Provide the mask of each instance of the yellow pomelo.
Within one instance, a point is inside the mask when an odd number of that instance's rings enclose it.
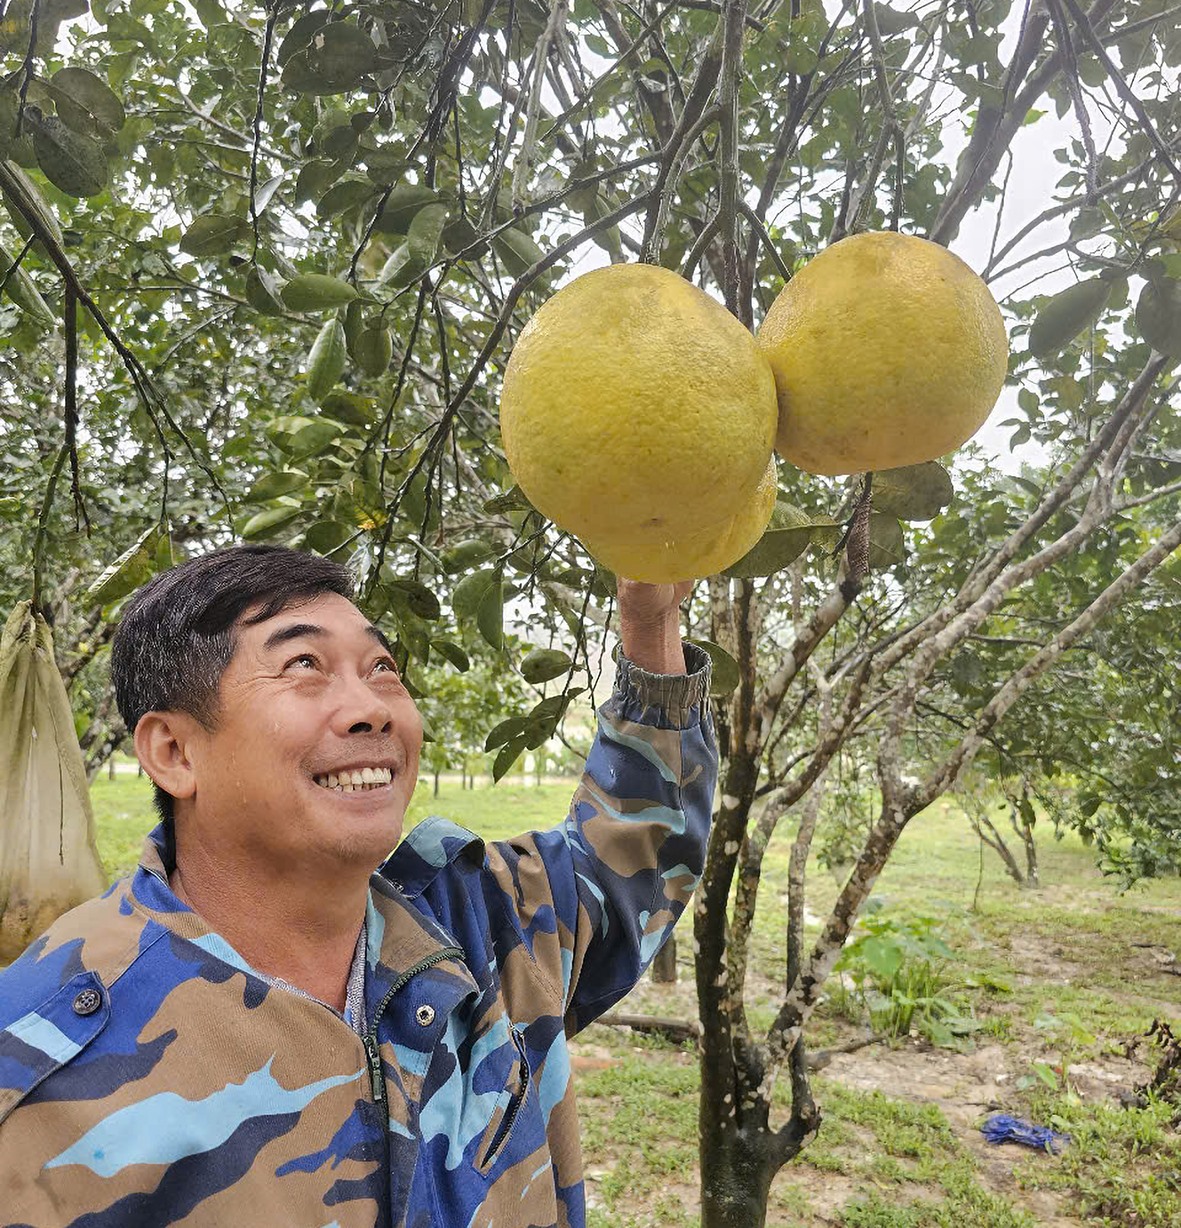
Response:
[[[743,557],[758,541],[768,525],[775,505],[777,485],[776,463],[773,455],[754,493],[736,513],[718,524],[673,538],[649,529],[639,530],[616,538],[586,541],[587,548],[598,561],[618,575],[651,583],[674,583],[681,580],[714,575]]]
[[[588,540],[607,540],[641,527],[660,540],[682,537],[732,517],[754,494],[771,454],[778,413],[772,370],[748,331],[717,302],[670,270],[641,264],[610,266],[581,275],[546,302],[522,331],[508,364],[502,392],[500,422],[506,456],[515,479],[534,506],[560,526]]]
[[[758,333],[758,343],[774,368],[780,411],[776,449],[801,469],[820,474],[843,474],[899,467],[933,460],[960,446],[982,426],[1002,389],[1008,361],[1007,339],[1001,313],[986,285],[964,262],[941,246],[916,237],[881,231],[843,239],[816,256],[787,284],[770,309]]]

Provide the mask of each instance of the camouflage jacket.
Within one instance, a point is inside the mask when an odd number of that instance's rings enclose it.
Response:
[[[689,677],[650,675],[624,660],[566,822],[556,829],[489,844],[441,818],[420,823],[373,877],[367,914],[363,1036],[325,1005],[269,984],[167,887],[167,847],[159,828],[148,840],[138,872],[62,918],[0,976],[0,1222],[39,1228],[266,1224],[452,1228],[584,1225],[586,1204],[567,1040],[631,989],[684,908],[702,870],[716,775],[716,751],[707,707],[708,665],[702,652],[688,645]]]

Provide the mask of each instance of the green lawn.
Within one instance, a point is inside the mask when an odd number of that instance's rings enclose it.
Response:
[[[1165,960],[1181,949],[1181,883],[1163,880],[1123,895],[1096,871],[1093,853],[1076,840],[1040,837],[1042,891],[1020,891],[989,852],[981,863],[978,844],[957,809],[942,801],[912,822],[878,885],[879,915],[903,923],[927,916],[955,956],[938,974],[972,1029],[954,1052],[908,1036],[837,1060],[816,1079],[815,1093],[825,1115],[819,1136],[773,1185],[768,1224],[797,1228],[1030,1228],[1050,1222],[1058,1228],[1181,1228],[1181,1142],[1168,1107],[1120,1108],[1114,1097],[1144,1073],[1125,1056],[1156,1016],[1177,1021],[1180,980]],[[696,1059],[692,1050],[596,1023],[575,1042],[592,1224],[600,1228],[697,1226]],[[468,792],[445,780],[437,799],[426,781],[417,789],[409,823],[439,813],[491,839],[558,823],[566,813],[573,784],[526,787],[516,780]],[[772,1018],[782,977],[789,830],[786,824],[767,852],[752,950],[748,1011],[755,1027]],[[112,877],[131,868],[154,819],[148,782],[127,774],[93,784],[101,856]],[[1061,1157],[982,1144],[977,1125],[996,1106],[1069,1132],[1075,1141]],[[679,928],[681,984],[638,987],[629,1009],[685,1017],[694,1013],[688,917]],[[861,1000],[833,981],[811,1029],[814,1050],[860,1035],[864,1022]],[[838,892],[832,874],[812,866],[808,910],[819,920]]]

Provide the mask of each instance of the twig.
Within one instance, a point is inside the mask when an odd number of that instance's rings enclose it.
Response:
[[[1112,60],[1095,31],[1089,18],[1079,7],[1075,0],[1063,0],[1083,35],[1109,76],[1118,93],[1131,108],[1139,121],[1143,131],[1174,178],[1181,185],[1181,169],[1173,159],[1168,146],[1161,137],[1143,105]]]
[[[33,567],[32,605],[34,610],[42,609],[41,599],[43,588],[44,556],[47,538],[47,526],[58,479],[69,453],[69,445],[64,443],[57,455],[46,486],[46,492],[39,515],[32,549]]]
[[[534,57],[534,72],[526,114],[525,131],[514,169],[511,192],[514,210],[527,203],[526,197],[537,139],[537,127],[541,107],[543,86],[550,45],[566,14],[567,0],[551,0],[549,16],[546,25],[537,41]]]
[[[251,147],[249,187],[249,209],[253,236],[252,261],[256,260],[259,243],[259,231],[256,198],[258,162],[267,78],[272,41],[278,13],[278,5],[273,9],[269,10],[264,31],[263,47],[260,61],[255,112],[253,122],[253,139]]]
[[[64,403],[65,443],[69,453],[71,472],[71,490],[74,502],[76,521],[84,524],[88,536],[91,528],[80,485],[77,445],[78,412],[77,403],[77,297],[72,287],[66,284],[64,296],[65,377]]]
[[[742,43],[747,0],[723,0],[723,21],[724,25],[719,94],[720,113],[719,166],[719,224],[721,236],[724,301],[727,309],[750,328],[750,303],[740,304],[738,229],[739,204],[738,125],[739,81],[742,63]]]
[[[1073,47],[1068,24],[1058,0],[1046,0],[1055,30],[1067,88],[1080,129],[1086,157],[1086,175],[1087,191],[1085,201],[1089,205],[1094,203],[1098,190],[1098,160],[1088,115],[1079,80],[1077,58]]]
[[[97,304],[84,287],[70,261],[38,213],[26,204],[20,186],[7,166],[0,162],[0,184],[7,189],[4,195],[17,207],[55,265],[66,284],[90,313],[116,351],[129,375],[139,398],[155,427],[165,453],[165,472],[167,476],[168,447],[157,414],[161,416],[184,445],[223,501],[228,521],[233,519],[228,499],[217,476],[204,461],[185,432],[174,419],[165,402],[143,365],[124,343]]]
[[[30,15],[30,26],[29,39],[22,67],[22,78],[19,93],[19,101],[15,129],[17,139],[22,133],[27,101],[27,94],[34,75],[33,68],[37,40],[41,0],[33,0]]]

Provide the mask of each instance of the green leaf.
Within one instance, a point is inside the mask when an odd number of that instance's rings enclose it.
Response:
[[[278,316],[284,314],[285,308],[281,298],[281,289],[279,281],[274,275],[256,264],[252,264],[247,273],[245,284],[245,298],[256,310],[265,315]]]
[[[467,655],[460,646],[452,641],[441,639],[435,639],[431,641],[432,648],[440,655],[444,657],[459,673],[466,673],[470,667],[470,661]]]
[[[327,159],[314,159],[304,163],[297,176],[294,191],[295,204],[321,199],[333,184],[337,182],[347,170],[347,164],[339,160]]]
[[[345,424],[367,428],[373,424],[375,416],[373,399],[352,392],[334,388],[320,403],[324,413],[335,420]]]
[[[872,489],[872,506],[875,511],[903,520],[914,521],[929,521],[951,503],[954,496],[954,488],[950,476],[942,466],[933,461],[921,464],[874,472]]]
[[[886,570],[904,561],[906,553],[902,526],[896,518],[883,514],[875,513],[870,516],[870,536],[869,567],[874,571]]]
[[[354,526],[336,521],[323,520],[315,523],[308,529],[304,537],[304,544],[306,548],[322,555],[329,555],[349,541],[357,532]]]
[[[244,502],[252,503],[263,502],[304,489],[310,482],[309,476],[306,472],[298,470],[278,470],[264,475],[256,481],[244,497]]]
[[[545,254],[532,238],[521,230],[511,228],[502,232],[492,240],[493,247],[508,273],[515,278],[523,275],[535,264],[544,258]]]
[[[456,584],[451,597],[452,608],[457,619],[466,620],[474,620],[486,593],[496,580],[499,572],[494,568],[487,568],[466,575]]]
[[[387,581],[387,586],[416,618],[434,622],[441,617],[442,611],[440,603],[434,592],[421,581],[408,577],[396,577]]]
[[[508,491],[504,491],[488,500],[483,505],[483,510],[490,514],[497,515],[512,511],[530,511],[534,509],[518,485],[513,485]]]
[[[337,317],[332,317],[323,324],[310,351],[307,368],[307,391],[315,401],[320,402],[329,392],[343,373],[347,359],[347,353],[343,325]]]
[[[33,231],[20,206],[32,213],[59,246],[64,242],[63,235],[55,215],[38,188],[20,166],[10,160],[4,164],[12,183],[4,184],[3,191],[6,208],[14,225],[24,240],[30,238]]]
[[[830,518],[807,513],[787,503],[777,501],[767,530],[749,552],[724,571],[726,576],[746,578],[771,575],[787,567],[813,543],[826,543],[839,537],[839,528]]]
[[[393,188],[375,224],[375,230],[382,233],[408,235],[412,222],[421,210],[440,201],[439,193],[422,185],[402,183]]]
[[[5,292],[11,300],[42,327],[51,328],[56,326],[57,318],[45,302],[32,279],[22,267],[13,268],[13,261],[4,250],[0,248],[0,280],[5,286]]]
[[[1112,283],[1099,278],[1093,278],[1076,284],[1055,295],[1042,306],[1030,330],[1029,339],[1030,352],[1035,358],[1043,359],[1058,354],[1078,335],[1097,321],[1112,294]]]
[[[78,198],[97,196],[106,188],[108,176],[106,159],[101,146],[94,139],[71,130],[59,117],[42,115],[31,107],[27,113],[33,132],[33,145],[38,163],[46,178],[65,194]]]
[[[504,592],[501,573],[497,569],[494,582],[489,585],[476,613],[476,622],[479,632],[489,645],[495,649],[500,649],[503,644],[503,614]]]
[[[271,200],[284,178],[284,174],[280,172],[257,186],[253,196],[255,214],[261,216],[265,211]]]
[[[724,649],[714,642],[702,639],[687,639],[686,642],[694,645],[705,651],[711,662],[711,673],[710,696],[718,698],[723,698],[731,694],[739,685],[741,678],[738,662]]]
[[[886,935],[871,935],[862,942],[859,949],[860,957],[870,971],[883,980],[888,980],[894,977],[902,966],[904,955],[902,948],[896,940]]]
[[[281,69],[293,55],[307,48],[316,32],[326,24],[332,15],[330,9],[325,8],[313,11],[298,18],[280,44],[276,56],[277,63]]]
[[[301,513],[301,507],[284,504],[263,510],[250,517],[240,530],[240,535],[247,540],[273,535],[296,519]]]
[[[1161,278],[1146,283],[1138,299],[1135,311],[1136,325],[1144,339],[1156,350],[1173,358],[1181,358],[1181,281]]]
[[[290,54],[284,65],[281,78],[283,86],[292,91],[322,96],[345,93],[359,85],[363,77],[377,67],[377,50],[371,38],[355,24],[347,21],[333,21],[314,32],[306,47]]]
[[[523,659],[520,667],[522,675],[526,681],[534,685],[540,685],[564,674],[570,670],[572,663],[570,656],[562,650],[537,648],[529,652]]]
[[[196,217],[182,237],[179,245],[182,251],[199,258],[228,256],[239,243],[245,243],[251,235],[250,225],[243,219],[216,213],[208,213]]]
[[[425,262],[412,256],[410,252],[408,243],[404,242],[394,249],[379,273],[377,281],[379,285],[389,285],[395,289],[403,289],[417,281],[426,270],[427,266]]]
[[[499,782],[512,768],[526,748],[526,740],[522,737],[514,739],[502,747],[494,762],[492,772],[494,783]]]
[[[529,718],[517,715],[502,720],[490,730],[485,739],[484,749],[488,752],[505,745],[515,737],[523,732],[529,723]]]
[[[337,439],[342,432],[341,424],[325,419],[320,419],[312,422],[295,433],[291,438],[289,447],[291,458],[296,459],[320,454],[324,448]]]
[[[454,574],[494,557],[497,552],[494,546],[482,540],[469,540],[460,543],[444,552],[442,559],[444,570],[449,574]]]
[[[296,312],[316,312],[345,305],[358,295],[356,288],[342,279],[323,274],[305,273],[292,278],[282,289],[281,296],[286,307]]]
[[[354,358],[363,373],[372,377],[377,377],[385,373],[389,367],[393,353],[393,340],[391,330],[383,327],[371,327],[363,330],[358,337],[355,347]]]
[[[83,135],[103,138],[113,135],[121,129],[125,122],[125,112],[121,101],[105,82],[93,73],[83,68],[70,66],[60,69],[50,79],[48,85],[60,118],[69,128]]]
[[[326,220],[373,198],[375,194],[374,185],[366,180],[348,179],[336,183],[326,191],[317,203],[316,210],[319,217]]]
[[[410,257],[418,261],[425,266],[434,261],[448,214],[447,206],[442,203],[427,205],[416,213],[407,233],[407,244]]]
[[[83,601],[100,606],[106,606],[132,592],[146,582],[153,574],[155,553],[160,531],[160,525],[154,525],[138,538],[136,542],[107,567],[85,592]]]

